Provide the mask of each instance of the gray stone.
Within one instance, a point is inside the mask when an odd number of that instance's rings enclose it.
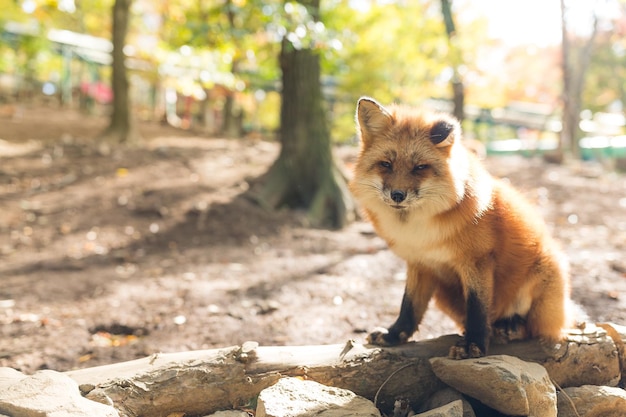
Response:
[[[458,400],[462,401],[463,411],[463,417],[477,417],[471,405],[463,396],[460,392],[452,388],[448,387],[438,391],[434,394],[422,405],[418,411],[423,412],[423,411],[435,409]]]
[[[249,415],[247,412],[239,410],[225,410],[223,411],[219,411],[204,417],[249,417]]]
[[[318,417],[380,417],[380,413],[372,402],[347,390],[325,386],[316,382],[294,378],[282,378],[274,385],[261,391],[257,404],[256,417],[301,417],[314,415]]]
[[[623,389],[615,387],[597,386],[586,385],[581,387],[576,387],[566,388],[557,394],[558,402],[558,417],[576,417],[580,416],[589,417],[621,417],[626,416],[626,393]]]
[[[442,406],[417,415],[414,417],[463,417],[463,403],[461,400],[457,400]]]
[[[80,394],[77,383],[67,376],[58,372],[47,370],[37,372],[31,376],[27,376],[15,371],[8,371],[4,368],[0,370],[0,414],[7,414],[14,417],[119,417],[118,413],[114,408],[83,398]]]
[[[500,355],[473,359],[455,360],[444,358],[432,358],[430,362],[434,372],[444,383],[496,410],[508,415],[515,415],[541,417],[557,417],[556,400],[556,391],[545,368],[538,364],[523,361],[515,357]]]

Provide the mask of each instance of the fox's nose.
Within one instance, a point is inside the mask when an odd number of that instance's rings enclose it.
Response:
[[[398,190],[393,190],[392,192],[391,190],[390,196],[393,201],[397,203],[401,203],[406,197],[406,193],[404,191]]]

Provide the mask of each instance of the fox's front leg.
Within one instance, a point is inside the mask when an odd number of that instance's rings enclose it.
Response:
[[[486,268],[461,275],[461,278],[464,285],[464,293],[466,308],[464,328],[465,332],[464,340],[460,346],[453,346],[450,350],[449,356],[456,359],[473,358],[481,357],[487,354],[488,344],[491,331],[489,310],[493,294],[493,269],[488,267]]]
[[[423,270],[418,270],[417,266],[409,264],[407,270],[407,276],[405,289],[398,318],[392,326],[385,330],[375,331],[368,335],[367,339],[368,343],[383,346],[391,346],[406,343],[419,326],[434,291],[434,287],[432,274]]]

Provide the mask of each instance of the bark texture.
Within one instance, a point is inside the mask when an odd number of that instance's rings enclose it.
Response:
[[[282,73],[282,97],[280,117],[280,132],[281,152],[265,178],[265,184],[258,196],[259,200],[270,208],[288,207],[308,210],[310,220],[314,226],[340,228],[347,222],[353,219],[355,208],[344,177],[333,159],[330,134],[327,118],[327,110],[324,104],[320,79],[321,71],[319,54],[309,47],[297,48],[286,37],[283,41],[279,60]],[[315,20],[319,11],[319,0],[301,0]]]

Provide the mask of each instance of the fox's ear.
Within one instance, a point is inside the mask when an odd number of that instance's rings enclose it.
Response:
[[[456,120],[441,120],[433,124],[430,131],[430,139],[433,144],[437,147],[444,147],[452,145],[455,141],[460,139],[460,127]]]
[[[383,106],[373,99],[368,97],[363,97],[358,100],[356,116],[358,127],[360,130],[361,138],[365,144],[374,136],[388,129],[393,121],[393,116]]]

